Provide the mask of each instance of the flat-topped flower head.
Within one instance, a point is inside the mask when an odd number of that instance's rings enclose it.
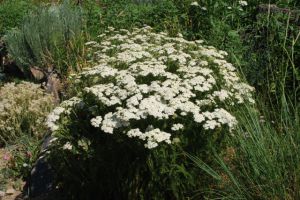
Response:
[[[246,1],[240,0],[239,3],[241,6],[247,6],[248,4],[248,2]]]

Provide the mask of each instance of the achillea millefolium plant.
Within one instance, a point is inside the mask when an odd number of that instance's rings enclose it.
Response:
[[[91,52],[91,61],[95,66],[85,70],[77,76],[72,77],[75,97],[65,101],[48,116],[47,125],[52,131],[53,138],[50,148],[50,159],[58,173],[57,183],[69,196],[78,199],[89,199],[93,197],[108,199],[181,199],[192,196],[196,189],[203,184],[209,185],[209,180],[204,179],[203,173],[191,164],[184,151],[197,155],[209,162],[210,158],[210,147],[217,146],[221,150],[223,138],[234,133],[234,128],[238,122],[229,110],[238,107],[246,102],[253,102],[252,96],[253,88],[242,81],[239,77],[234,66],[225,60],[226,52],[218,50],[211,46],[203,45],[201,40],[195,41],[187,41],[180,35],[176,37],[170,37],[165,33],[154,33],[149,26],[139,29],[135,29],[131,32],[124,30],[115,31],[112,27],[99,37],[101,42],[90,41],[86,44]]]

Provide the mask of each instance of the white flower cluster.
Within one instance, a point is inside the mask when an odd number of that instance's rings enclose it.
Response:
[[[62,148],[65,150],[72,150],[73,147],[70,142],[67,142],[67,144],[66,142]]]
[[[91,125],[95,127],[100,127],[100,125],[102,121],[102,117],[101,116],[97,116],[97,117],[91,119]]]
[[[57,107],[47,116],[46,123],[47,126],[52,132],[58,130],[59,126],[57,122],[59,121],[60,117],[63,113],[70,114],[72,109],[74,106],[82,103],[81,99],[77,97],[74,97],[70,99],[63,102],[62,103],[61,105]]]
[[[239,3],[241,6],[247,6],[248,4],[248,2],[246,1],[240,0]]]
[[[142,140],[146,141],[145,147],[150,149],[158,146],[158,143],[163,142],[163,141],[169,144],[172,142],[170,140],[171,134],[160,130],[161,129],[156,128],[156,129],[151,128],[145,132],[144,133],[142,132],[137,128],[138,129],[132,129],[127,132],[128,137],[136,137]]]
[[[101,43],[91,42],[86,44],[95,53],[93,62],[97,62],[97,66],[87,69],[77,76],[76,83],[83,85],[88,82],[82,90],[81,97],[92,117],[90,121],[91,125],[105,133],[114,134],[125,134],[130,138],[137,138],[145,142],[145,147],[151,149],[162,143],[171,144],[172,136],[188,130],[190,128],[201,127],[205,130],[213,130],[217,128],[227,127],[232,130],[238,121],[226,109],[226,105],[234,105],[246,102],[253,102],[252,96],[253,88],[242,82],[238,76],[234,67],[223,58],[228,54],[223,51],[219,51],[213,47],[201,45],[203,41],[187,41],[180,35],[176,37],[170,37],[165,33],[152,33],[150,26],[140,29],[136,29],[132,32],[125,30],[116,31],[112,29],[99,36]],[[50,115],[48,121],[53,130],[58,130],[55,125],[61,113],[66,112],[59,107]]]
[[[194,6],[199,6],[199,3],[196,1],[193,2],[189,5]]]
[[[172,128],[171,129],[171,130],[176,131],[177,131],[184,128],[184,126],[183,125],[178,123],[179,124],[173,124]]]
[[[61,107],[57,107],[48,115],[47,119],[46,124],[50,129],[52,131],[56,131],[59,127],[56,123],[59,119],[61,114],[65,111],[65,108]]]

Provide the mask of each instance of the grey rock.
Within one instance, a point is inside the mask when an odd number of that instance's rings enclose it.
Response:
[[[24,191],[26,191],[26,195],[30,198],[36,198],[41,196],[45,196],[46,194],[53,193],[53,191],[55,191],[54,181],[54,177],[55,173],[52,168],[50,164],[49,164],[44,156],[44,154],[50,144],[51,136],[47,136],[44,141],[41,148],[41,154],[39,158],[33,168],[31,172],[31,174],[24,188]]]

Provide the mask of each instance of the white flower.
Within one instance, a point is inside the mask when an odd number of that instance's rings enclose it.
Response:
[[[97,117],[91,119],[91,125],[95,127],[100,127],[100,125],[102,121],[102,117],[101,116],[97,116]]]
[[[239,0],[239,4],[242,6],[247,6],[248,5],[247,1],[245,1],[241,0],[240,2]]]
[[[213,93],[213,97],[214,96],[218,97],[220,101],[223,101],[227,99],[228,97],[229,99],[229,92],[225,90],[220,90],[222,91],[216,91]]]
[[[173,127],[172,125],[171,130],[176,131],[183,129],[185,127],[181,124],[179,123],[177,124],[173,124]]]
[[[65,111],[65,108],[61,107],[56,107],[53,111],[53,112],[55,115],[59,115]]]
[[[216,128],[221,126],[221,124],[214,120],[208,120],[208,122],[207,120],[203,126],[204,129],[209,130],[207,129],[212,129],[212,130]]]
[[[171,134],[164,132],[159,129],[155,128],[157,129],[151,129],[143,133],[138,129],[131,129],[131,130],[127,132],[127,136],[131,138],[132,137],[136,137],[142,140],[146,141],[145,147],[149,149],[150,149],[154,148],[158,146],[158,143],[164,142],[168,144],[170,144],[171,143],[170,138]]]
[[[71,142],[68,142],[64,144],[63,149],[66,150],[72,150],[73,146],[69,143]]]
[[[144,146],[149,149],[152,149],[158,146],[158,144],[156,142],[148,141]]]
[[[23,163],[22,167],[23,166],[24,167],[28,167],[29,165],[27,163]]]
[[[203,114],[198,113],[194,113],[194,121],[198,123],[200,123],[204,121],[205,119]]]
[[[189,5],[194,6],[199,6],[199,3],[196,1],[193,2]]]
[[[88,46],[97,44],[97,42],[93,41],[88,41],[90,42],[86,42],[85,45]]]

